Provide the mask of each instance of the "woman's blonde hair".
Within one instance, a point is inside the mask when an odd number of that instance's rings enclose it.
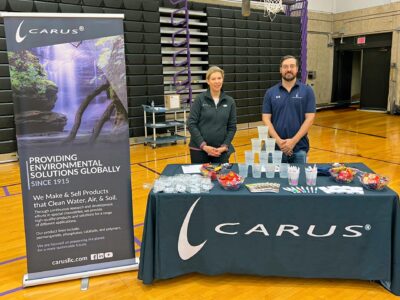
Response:
[[[210,77],[213,73],[220,72],[222,76],[223,79],[224,77],[224,71],[220,68],[216,66],[213,66],[209,68],[206,74],[206,78],[208,81]]]

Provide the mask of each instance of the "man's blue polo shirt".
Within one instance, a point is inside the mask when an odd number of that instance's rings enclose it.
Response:
[[[282,82],[279,83],[267,90],[264,97],[263,106],[263,114],[271,114],[271,120],[274,127],[279,136],[283,139],[292,138],[297,133],[304,121],[306,113],[313,113],[316,111],[315,96],[311,87],[302,83],[298,80],[295,84],[290,93],[282,86]],[[309,141],[306,134],[296,145],[294,149],[294,152],[301,150],[308,152],[309,148]]]

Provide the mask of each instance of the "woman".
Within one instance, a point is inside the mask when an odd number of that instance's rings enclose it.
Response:
[[[192,104],[188,121],[188,125],[191,136],[190,145],[190,154],[192,163],[223,163],[228,162],[229,156],[229,149],[233,149],[231,143],[236,131],[236,107],[233,98],[225,94],[222,90],[224,75],[224,71],[218,67],[214,66],[207,71],[206,78],[209,88],[204,92],[198,95]]]

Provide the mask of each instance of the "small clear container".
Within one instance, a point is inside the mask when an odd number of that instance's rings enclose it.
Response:
[[[191,185],[190,188],[190,193],[194,194],[201,193],[201,186],[198,184],[194,184],[196,185]]]

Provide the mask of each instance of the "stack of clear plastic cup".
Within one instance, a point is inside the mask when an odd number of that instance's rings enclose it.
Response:
[[[288,169],[288,181],[289,185],[293,186],[297,186],[298,184],[300,171],[299,167],[293,166],[289,166]]]

